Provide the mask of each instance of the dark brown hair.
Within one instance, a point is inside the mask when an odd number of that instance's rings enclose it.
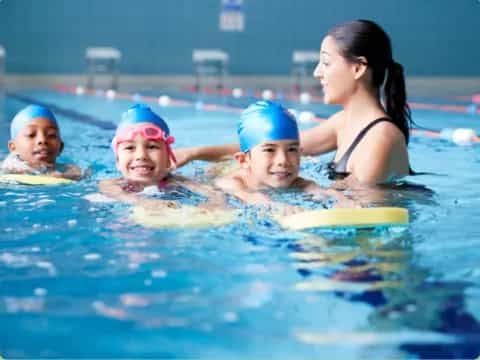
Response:
[[[355,20],[337,26],[330,30],[328,35],[333,37],[339,47],[342,54],[347,60],[356,63],[360,62],[359,57],[366,57],[367,65],[372,70],[372,76],[373,86],[379,90],[383,87],[383,98],[387,114],[393,120],[403,133],[408,145],[409,137],[409,130],[412,123],[410,109],[406,100],[406,91],[403,67],[398,63],[393,60],[391,44],[389,37],[379,25],[369,20]]]

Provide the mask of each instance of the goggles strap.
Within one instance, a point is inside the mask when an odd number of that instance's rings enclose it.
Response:
[[[175,166],[177,161],[170,145],[173,144],[175,140],[173,136],[169,135],[165,140],[164,138],[165,145],[166,143],[167,152],[171,160],[172,160],[174,164]]]

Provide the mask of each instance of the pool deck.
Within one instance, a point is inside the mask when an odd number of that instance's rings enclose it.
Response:
[[[424,97],[450,97],[471,95],[480,93],[480,77],[408,77],[406,81],[409,96]],[[8,74],[0,81],[0,85],[9,90],[16,90],[35,87],[48,87],[56,84],[75,85],[86,85],[86,75],[30,75]],[[121,75],[119,79],[119,90],[153,89],[187,87],[194,86],[195,78],[189,75],[173,76],[149,75]],[[244,88],[267,89],[285,89],[293,86],[295,79],[291,76],[264,76],[260,75],[242,76],[236,76],[230,75],[225,80],[225,87],[230,88],[239,87]],[[311,78],[305,80],[304,84],[306,88],[318,87],[318,81]],[[107,77],[99,76],[97,82],[100,87],[108,82]],[[215,85],[214,79],[206,79],[205,85]]]

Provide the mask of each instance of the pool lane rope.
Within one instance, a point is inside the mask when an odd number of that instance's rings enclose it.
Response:
[[[141,95],[137,93],[133,94],[118,92],[111,90],[86,89],[81,86],[56,85],[52,88],[58,92],[74,94],[81,96],[85,95],[99,97],[104,96],[110,100],[119,99],[152,104],[156,104],[162,107],[168,106],[179,107],[189,107],[194,106],[197,110],[214,111],[219,111],[238,114],[242,112],[243,108],[231,106],[204,103],[200,101],[190,101],[173,99],[166,95],[162,95],[158,97]],[[411,134],[450,141],[458,145],[470,145],[476,143],[480,143],[480,138],[473,129],[465,128],[452,129],[447,128],[440,131],[416,128],[411,130]],[[289,109],[294,114],[298,121],[304,123],[325,121],[327,117],[322,117],[308,111],[303,111],[299,113],[293,109]],[[465,107],[454,107],[447,105],[440,105],[436,109],[433,104],[428,104],[412,103],[415,106],[432,109],[451,111],[467,111]],[[224,89],[222,95],[229,94]],[[104,121],[101,125],[105,126]]]
[[[304,91],[299,93],[290,93],[282,91],[278,91],[276,92],[270,89],[251,91],[244,90],[240,88],[225,88],[221,89],[206,87],[200,92],[211,95],[230,96],[235,98],[239,98],[245,96],[260,98],[264,100],[280,100],[285,99],[299,102],[303,104],[316,103],[323,103],[323,96],[315,96],[308,91]],[[469,101],[472,103],[466,105],[442,104],[415,102],[408,102],[411,109],[431,110],[435,110],[447,112],[452,112],[467,113],[473,115],[480,114],[480,94],[475,94],[468,97],[457,97],[456,100]],[[183,87],[182,90],[189,92],[198,92],[192,87]]]

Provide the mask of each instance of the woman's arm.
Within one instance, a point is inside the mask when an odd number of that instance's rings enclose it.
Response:
[[[341,111],[330,118],[325,122],[313,128],[300,132],[300,142],[304,155],[316,155],[328,152],[337,148],[337,128],[340,121]],[[219,161],[231,159],[236,152],[240,151],[239,144],[224,144],[226,145],[194,147],[175,149],[174,151],[177,161],[176,166],[180,167],[194,160],[215,161]]]
[[[214,146],[196,147],[176,149],[174,151],[177,161],[176,166],[180,167],[187,164],[189,162],[194,160],[215,161],[219,161],[231,159],[233,154],[239,151],[239,144],[226,144],[224,145]]]
[[[300,132],[300,144],[302,148],[302,155],[317,155],[329,152],[337,148],[337,130],[340,122],[341,113],[337,113],[324,122],[310,129]]]

